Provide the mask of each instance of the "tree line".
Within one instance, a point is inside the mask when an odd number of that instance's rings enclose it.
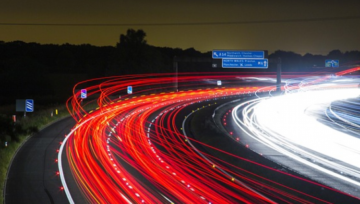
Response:
[[[15,99],[32,98],[41,97],[41,101],[48,103],[53,101],[64,100],[71,95],[71,89],[74,84],[82,80],[106,76],[145,73],[174,72],[173,63],[175,59],[188,59],[178,61],[179,72],[203,72],[215,71],[211,66],[211,51],[203,53],[198,51],[193,48],[185,49],[153,46],[148,44],[146,40],[146,33],[142,30],[127,29],[126,34],[121,34],[118,43],[114,46],[95,46],[88,44],[78,45],[64,44],[60,45],[50,44],[26,43],[21,41],[7,42],[0,41],[0,76],[1,94],[0,105],[5,104],[14,103]],[[292,52],[278,50],[268,56],[269,60],[274,59],[281,58],[283,71],[299,72],[306,71],[317,71],[324,66],[325,59],[339,59],[342,65],[350,65],[359,63],[360,59],[360,51],[351,51],[343,53],[338,50],[333,50],[327,55],[316,55],[308,54],[302,55]],[[276,64],[270,62],[268,70],[238,70],[225,69],[227,71],[252,71],[271,72],[276,70]],[[217,67],[217,71],[225,71]],[[196,59],[209,59],[207,60],[198,60]]]

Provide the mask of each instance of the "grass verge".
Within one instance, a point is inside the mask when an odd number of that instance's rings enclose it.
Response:
[[[52,108],[48,108],[32,113],[28,113],[26,117],[22,117],[15,122],[22,127],[23,132],[16,136],[19,139],[11,141],[8,141],[7,147],[5,147],[5,143],[2,142],[0,145],[0,193],[0,203],[4,203],[4,187],[8,169],[12,159],[18,149],[28,137],[37,132],[44,127],[49,124],[64,117],[69,116],[69,114],[65,106],[59,106]],[[58,110],[58,114],[56,114],[56,109]]]

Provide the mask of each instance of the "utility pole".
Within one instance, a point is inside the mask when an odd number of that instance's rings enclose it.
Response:
[[[208,63],[212,63],[213,61],[213,59],[211,58],[204,58],[186,57],[180,57],[174,56],[173,59],[173,66],[175,78],[174,83],[176,93],[177,92],[179,91],[178,78],[178,62],[193,62]],[[213,64],[212,66],[214,66]]]
[[[174,55],[173,64],[175,71],[175,91],[178,92],[178,66],[177,57],[175,56]]]
[[[281,59],[279,56],[277,63],[277,77],[276,88],[276,92],[280,94],[281,92]]]

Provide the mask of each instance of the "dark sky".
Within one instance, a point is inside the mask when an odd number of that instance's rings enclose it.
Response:
[[[341,51],[360,50],[360,0],[247,0],[130,0],[124,1],[116,0],[0,0],[0,40],[7,41],[22,40],[20,41],[59,44],[68,43],[73,44],[114,45],[119,41],[119,35],[125,33],[128,28],[143,29],[147,34],[147,40],[150,45],[160,46],[186,48],[192,47],[203,52],[215,49],[257,49],[273,51],[278,50],[292,51],[302,54],[309,52],[315,54],[325,54],[334,49],[340,49]],[[172,24],[170,25],[148,25],[98,26],[12,25],[4,25],[4,23],[27,24]],[[235,24],[210,24],[217,22],[246,22]],[[200,23],[195,25],[180,25],[183,23]],[[290,21],[293,19],[311,20],[309,21]],[[350,16],[356,18],[343,19]]]

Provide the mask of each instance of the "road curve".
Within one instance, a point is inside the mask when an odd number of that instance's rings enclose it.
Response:
[[[74,126],[75,122],[70,116],[48,126],[36,134],[30,137],[21,147],[14,157],[12,162],[9,167],[7,179],[5,186],[5,204],[32,203],[69,203],[61,188],[61,183],[56,171],[58,171],[56,161],[57,155],[57,151],[64,136]]]

